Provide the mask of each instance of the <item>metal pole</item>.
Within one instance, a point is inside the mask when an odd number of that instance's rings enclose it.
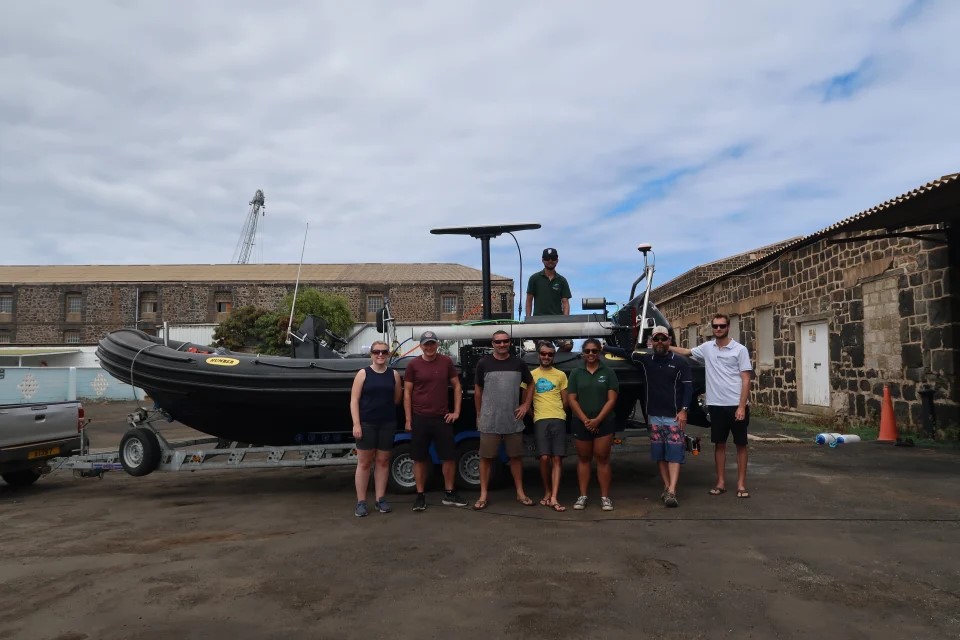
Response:
[[[483,319],[488,320],[492,319],[492,309],[490,259],[490,235],[484,235],[480,237],[482,248],[482,285],[483,307]]]

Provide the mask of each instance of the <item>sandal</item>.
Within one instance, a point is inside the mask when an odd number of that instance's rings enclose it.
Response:
[[[473,509],[478,511],[483,510],[487,508],[488,502],[485,500],[479,500],[474,504]]]
[[[517,502],[525,506],[532,506],[535,504],[533,500],[526,496],[522,497],[524,498],[518,497],[516,498]]]
[[[539,505],[548,507],[551,506],[548,498],[544,497],[539,501]]]
[[[739,498],[750,498],[750,494],[748,490],[744,489],[739,489],[736,493],[736,497]]]
[[[727,489],[719,487],[715,487],[709,491],[709,494],[715,496],[722,495],[720,494],[726,493]]]
[[[554,511],[558,512],[562,512],[566,511],[566,507],[557,502],[553,502],[553,503],[549,505]]]

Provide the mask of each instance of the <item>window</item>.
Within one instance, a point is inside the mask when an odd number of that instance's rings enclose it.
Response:
[[[740,337],[740,320],[739,316],[730,316],[730,325],[728,334],[730,338],[738,342],[741,342]]]
[[[64,334],[64,344],[80,344],[80,333],[77,331],[65,331]]]
[[[0,331],[0,344],[11,344],[12,342],[11,333],[7,331]]]
[[[699,329],[698,325],[690,325],[687,330],[687,348],[691,349],[699,344]]]
[[[446,321],[454,321],[458,320],[459,296],[455,294],[441,294],[441,320]]]
[[[81,294],[77,293],[68,293],[65,298],[65,322],[80,322],[83,309],[83,299]]]
[[[510,312],[508,304],[508,300],[507,293],[503,292],[500,295],[500,313],[506,313]]]
[[[156,292],[147,292],[140,295],[140,314],[144,317],[155,317],[158,310],[158,298]]]
[[[214,299],[215,319],[217,322],[221,322],[227,319],[233,308],[233,295],[229,292],[215,292]]]
[[[757,339],[757,360],[760,365],[772,366],[774,363],[774,316],[772,307],[767,307],[756,310]]]
[[[12,315],[13,311],[13,298],[12,294],[0,294],[0,315]]]
[[[384,296],[381,294],[368,294],[366,300],[366,319],[368,322],[372,322],[376,321],[376,315],[378,311],[384,307]]]

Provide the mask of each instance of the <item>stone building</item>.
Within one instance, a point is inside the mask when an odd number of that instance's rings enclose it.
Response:
[[[731,315],[731,335],[750,350],[756,373],[750,402],[775,413],[799,414],[844,423],[878,424],[884,385],[889,387],[899,430],[918,431],[934,425],[954,430],[960,422],[960,351],[960,179],[960,173],[941,178],[807,236],[755,251],[753,260],[737,261],[735,267],[718,276],[704,276],[695,269],[653,290],[652,297],[677,330],[679,343],[690,348],[712,335],[708,324],[716,311]],[[924,418],[932,400],[934,421]]]
[[[272,310],[285,295],[293,291],[298,269],[297,264],[214,265],[0,266],[0,344],[93,344],[110,331],[123,327],[136,327],[153,334],[165,321],[174,324],[218,323],[227,317],[233,308],[252,305]],[[304,264],[299,285],[344,296],[357,322],[371,321],[388,298],[393,316],[401,322],[452,322],[482,317],[482,286],[480,270],[456,264],[426,263],[422,264]],[[494,275],[491,283],[493,311],[509,317],[515,304],[512,279]]]

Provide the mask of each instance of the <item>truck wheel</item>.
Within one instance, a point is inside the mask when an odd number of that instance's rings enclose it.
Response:
[[[41,471],[34,469],[25,469],[4,473],[0,475],[5,482],[12,487],[19,488],[30,486],[41,477]]]
[[[480,468],[479,439],[471,438],[460,443],[456,450],[456,471],[455,482],[458,489],[465,490],[480,490]]]
[[[414,473],[414,461],[411,454],[411,444],[403,443],[392,448],[389,468],[388,487],[391,493],[402,494],[409,494],[416,492],[416,485]],[[428,475],[425,484],[429,484],[430,476],[434,465],[427,465]]]
[[[152,431],[142,428],[135,428],[126,432],[121,440],[119,449],[120,455],[120,461],[124,469],[129,475],[138,477],[147,475],[156,469],[159,464],[161,456],[160,444],[156,436]]]

